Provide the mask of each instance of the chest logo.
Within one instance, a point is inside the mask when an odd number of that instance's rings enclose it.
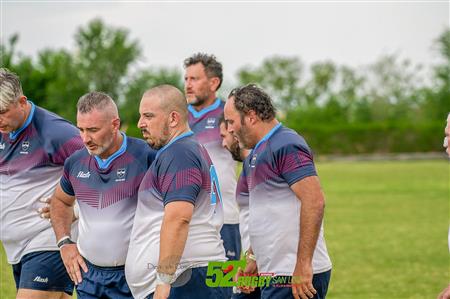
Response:
[[[0,150],[4,150],[5,148],[5,143],[0,143]]]
[[[79,171],[77,175],[77,178],[88,178],[90,177],[90,173],[88,170],[87,172]]]
[[[20,154],[26,154],[30,153],[28,151],[30,147],[30,142],[28,141],[23,141],[21,147],[22,151],[20,151]]]
[[[122,169],[118,169],[116,173],[117,175],[117,179],[115,180],[116,182],[121,181],[125,181],[126,169],[124,168],[120,168]]]
[[[253,156],[250,162],[250,165],[253,169],[256,165],[257,156],[256,154],[254,155]]]
[[[214,118],[208,118],[206,122],[206,124],[205,128],[215,128],[216,119]]]

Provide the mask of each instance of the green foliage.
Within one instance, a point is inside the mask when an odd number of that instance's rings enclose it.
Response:
[[[124,29],[108,27],[99,19],[95,19],[88,24],[86,28],[80,28],[74,37],[77,45],[76,56],[81,72],[85,78],[89,78],[89,85],[90,89],[108,93],[113,99],[117,101],[124,86],[124,81],[128,73],[130,66],[140,57],[141,53],[140,47],[137,41],[130,41],[128,31]]]
[[[237,75],[240,84],[256,83],[263,87],[273,98],[282,121],[289,126],[304,134],[318,153],[357,153],[440,150],[443,123],[450,108],[450,29],[446,29],[436,40],[434,49],[441,59],[433,68],[430,78],[425,78],[422,66],[414,64],[407,59],[400,60],[396,55],[388,55],[380,58],[370,65],[356,68],[336,64],[331,61],[322,61],[311,64],[307,69],[298,57],[273,56],[266,59],[257,67],[247,66],[240,69]],[[147,89],[160,84],[171,84],[183,89],[182,76],[177,69],[158,68],[132,69],[141,57],[141,48],[138,41],[131,39],[128,30],[105,25],[100,19],[94,19],[85,26],[78,29],[75,35],[75,47],[73,51],[59,50],[41,50],[34,61],[16,50],[19,35],[12,35],[5,44],[0,44],[2,66],[6,67],[20,75],[25,94],[36,103],[74,122],[76,112],[75,105],[79,97],[91,90],[105,91],[118,103],[122,120],[122,129],[131,135],[141,137],[136,125],[139,118],[138,107],[142,95]]]
[[[168,69],[163,68],[156,70],[144,70],[139,72],[132,77],[129,84],[126,86],[125,97],[125,101],[120,106],[120,111],[123,127],[128,133],[134,136],[141,137],[140,132],[133,129],[137,124],[139,117],[139,113],[138,109],[140,101],[144,92],[149,89],[158,85],[164,84],[168,84],[178,87],[182,92],[183,88],[182,76],[177,69]]]
[[[275,56],[264,60],[261,66],[254,69],[253,68],[245,67],[238,71],[238,79],[242,84],[257,83],[262,87],[266,89],[268,93],[272,95],[278,106],[283,109],[288,109],[294,107],[299,104],[298,91],[298,85],[302,71],[302,64],[298,58],[294,57],[291,58]]]

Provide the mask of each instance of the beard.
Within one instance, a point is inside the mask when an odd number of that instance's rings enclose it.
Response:
[[[113,138],[111,137],[112,138],[104,143],[105,144],[99,145],[95,145],[98,147],[94,150],[90,150],[88,146],[86,146],[86,148],[88,152],[91,156],[99,156],[101,155],[110,148],[113,142]]]
[[[188,104],[189,104],[193,106],[200,106],[204,104],[208,99],[208,96],[205,92],[204,94],[194,95],[194,97],[192,98],[188,98]]]
[[[149,135],[146,137],[144,137],[152,148],[155,150],[159,150],[167,144],[170,137],[169,128],[168,123],[166,122],[163,127],[160,139],[153,136],[151,136],[149,132],[145,130],[142,130],[142,132],[145,132]]]
[[[244,123],[241,122],[241,127],[239,131],[237,132],[235,132],[235,136],[238,140],[239,144],[242,148],[248,149],[252,149],[255,145],[255,144],[252,140],[251,135],[247,127]]]
[[[229,151],[231,153],[232,157],[235,161],[242,162],[243,160],[242,161],[241,149],[237,140],[236,142],[231,145]]]

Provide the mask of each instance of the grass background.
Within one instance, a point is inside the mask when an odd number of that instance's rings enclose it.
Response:
[[[437,294],[449,283],[449,251],[447,241],[449,225],[449,162],[444,160],[429,161],[348,162],[336,162],[316,163],[326,197],[325,234],[328,248],[333,264],[332,278],[327,298],[335,299],[370,298],[436,298]],[[0,298],[15,298],[15,290],[11,268],[6,262],[4,252],[0,249]]]

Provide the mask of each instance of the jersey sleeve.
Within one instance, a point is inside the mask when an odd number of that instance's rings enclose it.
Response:
[[[157,182],[165,205],[173,201],[187,201],[194,204],[201,190],[204,177],[200,160],[193,152],[183,152],[183,148],[178,148],[178,150],[165,153],[165,157],[161,157],[161,164],[158,168],[157,175]]]
[[[84,147],[83,143],[79,135],[79,130],[70,123],[62,119],[53,119],[52,122],[52,127],[47,130],[44,137],[45,143],[45,147],[48,154],[51,162],[57,165],[63,165],[65,160],[70,156],[76,151]]]
[[[310,176],[317,176],[312,154],[308,148],[300,144],[286,144],[274,153],[275,157],[275,163],[280,176],[287,182],[289,186],[290,186],[304,178]]]
[[[71,164],[70,159],[64,163],[63,172],[62,176],[60,180],[60,185],[63,191],[67,194],[71,196],[75,196],[75,192],[74,192],[72,184],[70,180],[70,166]]]

